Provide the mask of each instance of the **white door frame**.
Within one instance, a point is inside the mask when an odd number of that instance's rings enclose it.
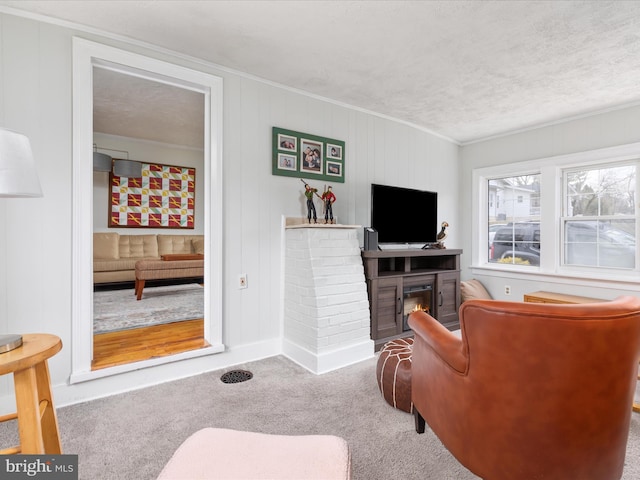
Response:
[[[72,259],[72,368],[70,382],[75,383],[175,361],[224,351],[222,340],[222,173],[222,110],[223,102],[221,78],[155,59],[75,37],[73,41],[73,218]],[[205,108],[204,136],[205,254],[204,336],[210,347],[91,372],[93,332],[93,162],[93,66],[118,65],[118,70],[204,94]]]

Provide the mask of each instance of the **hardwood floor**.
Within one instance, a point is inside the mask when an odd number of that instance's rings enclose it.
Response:
[[[95,370],[148,359],[176,354],[209,346],[208,342],[204,341],[204,319],[186,321],[94,335],[92,370]]]

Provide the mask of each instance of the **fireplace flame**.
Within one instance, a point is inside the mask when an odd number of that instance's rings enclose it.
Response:
[[[411,312],[422,311],[428,313],[429,313],[429,307],[427,306],[421,306],[423,305],[418,303],[411,311]]]

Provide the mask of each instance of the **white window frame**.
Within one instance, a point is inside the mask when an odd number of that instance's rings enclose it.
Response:
[[[635,215],[598,215],[586,217],[579,217],[568,216],[566,210],[566,202],[568,193],[566,190],[566,175],[569,173],[592,169],[598,169],[613,168],[623,166],[636,166],[636,196],[638,196],[638,187],[640,180],[640,156],[637,156],[630,160],[620,161],[593,162],[576,166],[564,167],[561,170],[561,184],[560,213],[560,240],[559,247],[561,256],[560,259],[560,267],[567,269],[579,269],[588,271],[593,270],[608,272],[616,272],[621,273],[635,271],[640,273],[640,261],[638,240],[639,236],[640,213],[637,206]],[[565,225],[567,222],[583,220],[617,220],[635,219],[636,255],[635,253],[636,263],[633,268],[616,268],[594,267],[571,265],[565,265]],[[636,197],[636,205],[638,200]]]
[[[474,169],[472,173],[472,238],[471,267],[472,273],[485,274],[509,272],[510,277],[542,281],[542,277],[546,276],[553,281],[565,278],[568,283],[573,279],[589,279],[620,283],[637,283],[640,279],[640,270],[605,269],[601,267],[565,266],[561,265],[563,248],[561,226],[560,220],[563,213],[563,186],[562,175],[564,169],[613,164],[640,159],[640,143],[625,145],[494,166]],[[488,210],[488,181],[493,178],[540,174],[540,224],[541,248],[545,253],[541,257],[540,266],[526,266],[492,263],[488,262],[488,230],[487,226]],[[640,260],[639,246],[636,242],[636,258]],[[636,238],[640,238],[638,232],[640,220],[636,224]]]

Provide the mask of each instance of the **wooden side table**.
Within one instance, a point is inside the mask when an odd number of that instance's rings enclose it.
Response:
[[[50,384],[50,378],[47,360],[61,350],[62,343],[59,337],[49,334],[23,334],[23,345],[11,351],[0,354],[0,375],[13,373],[16,399],[17,413],[0,416],[0,422],[17,419],[20,441],[20,445],[0,451],[0,454],[20,453],[25,454],[62,454],[56,412],[54,407]]]
[[[524,297],[524,302],[533,303],[542,303],[565,304],[573,304],[592,303],[606,301],[606,300],[580,296],[563,294],[543,291],[538,291],[525,294]]]

